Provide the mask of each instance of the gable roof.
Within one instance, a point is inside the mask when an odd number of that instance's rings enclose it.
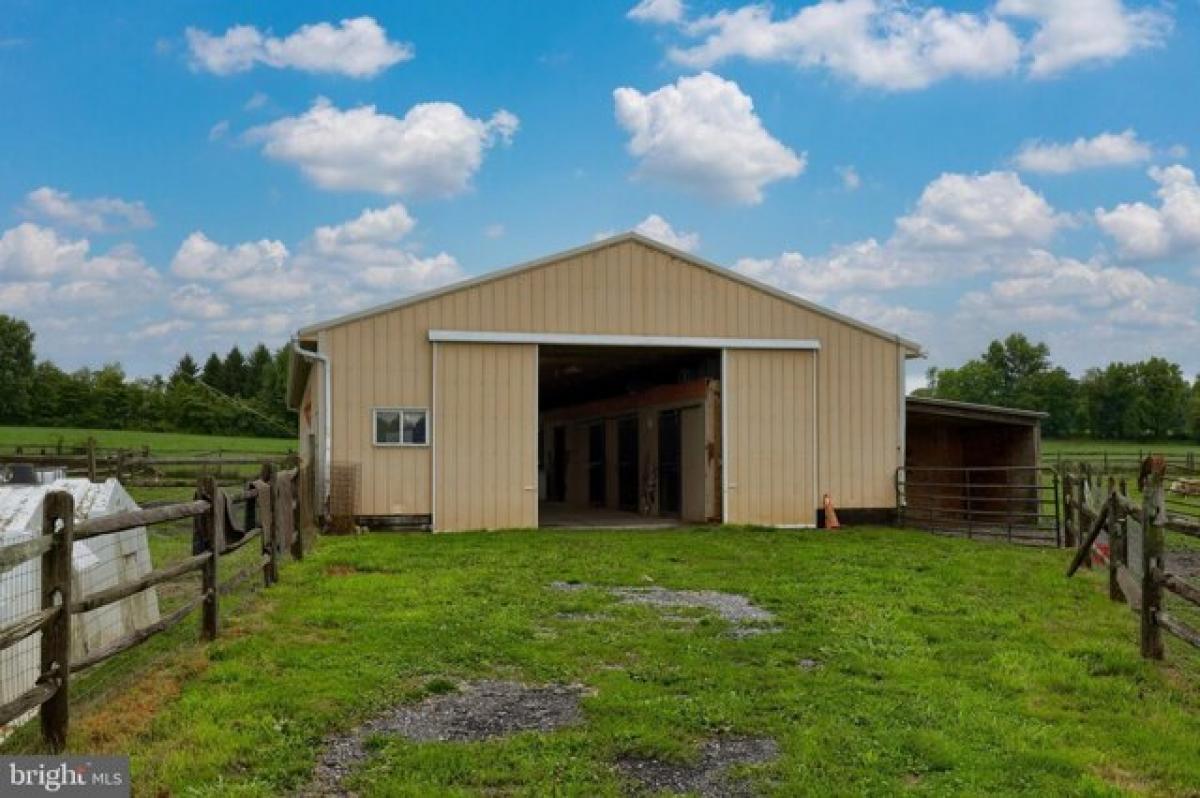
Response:
[[[923,356],[923,350],[918,343],[844,315],[777,288],[635,232],[630,231],[581,246],[491,272],[424,292],[303,327],[297,333],[298,337],[310,337],[321,331],[350,322],[416,304],[431,299],[508,277],[576,256],[587,254],[625,242],[634,242],[773,296],[793,305],[898,344],[907,349],[910,357]]]

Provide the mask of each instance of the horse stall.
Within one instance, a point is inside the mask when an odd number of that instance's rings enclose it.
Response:
[[[909,396],[906,401],[905,465],[897,473],[898,516],[903,524],[971,537],[998,538],[1025,543],[1059,545],[1061,535],[1054,477],[1040,466],[1040,424],[1046,413]]]

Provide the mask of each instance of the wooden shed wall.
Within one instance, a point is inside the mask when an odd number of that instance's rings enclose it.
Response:
[[[371,435],[371,408],[379,406],[432,406],[432,348],[426,333],[433,329],[684,336],[818,339],[822,348],[817,358],[819,491],[831,493],[839,507],[893,507],[893,475],[899,459],[902,345],[635,241],[624,241],[410,305],[342,323],[320,332],[320,350],[332,360],[333,460],[362,463],[359,513],[373,515],[431,513],[431,453],[429,448],[374,447]]]

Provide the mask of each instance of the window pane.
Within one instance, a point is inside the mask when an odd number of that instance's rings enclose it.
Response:
[[[404,442],[410,444],[415,444],[422,445],[426,443],[426,411],[406,411],[404,414]]]
[[[382,411],[376,411],[375,420],[375,442],[381,444],[400,443],[400,421],[401,415],[399,411]]]

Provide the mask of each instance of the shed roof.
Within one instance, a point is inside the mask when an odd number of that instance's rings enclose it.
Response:
[[[307,326],[298,331],[298,338],[310,338],[321,331],[360,319],[411,305],[544,266],[557,261],[584,254],[629,241],[648,247],[771,295],[799,307],[898,344],[907,350],[910,357],[922,356],[923,352],[918,343],[849,317],[739,273],[637,233],[630,231],[585,245],[488,273],[426,292],[413,295]]]
[[[1016,424],[1027,426],[1036,425],[1050,414],[1045,412],[924,397],[907,396],[906,401],[906,413],[912,413],[990,422]]]

